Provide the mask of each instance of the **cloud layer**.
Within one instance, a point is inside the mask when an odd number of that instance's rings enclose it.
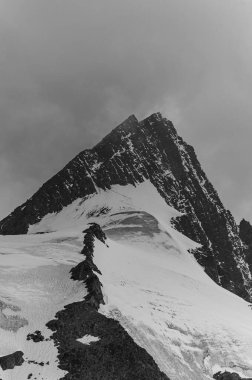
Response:
[[[135,113],[139,119],[154,111],[161,110],[165,116],[172,120],[182,136],[193,145],[207,173],[219,192],[226,206],[232,210],[237,218],[245,217],[252,220],[252,167],[251,162],[252,78],[252,5],[250,1],[234,0],[91,0],[0,0],[0,121],[0,217],[4,216],[28,197],[46,180],[80,151],[91,146],[130,114]]]

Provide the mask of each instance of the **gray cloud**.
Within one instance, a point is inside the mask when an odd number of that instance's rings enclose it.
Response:
[[[154,111],[160,110],[175,123],[181,135],[194,146],[207,173],[219,191],[226,206],[232,210],[237,218],[244,216],[252,220],[252,171],[250,163],[251,115],[252,82],[251,65],[252,61],[251,26],[252,3],[248,0],[105,0],[84,1],[80,0],[0,0],[0,82],[0,113],[1,117],[0,140],[0,217],[4,215],[34,192],[48,177],[55,173],[70,159],[81,150],[94,144],[117,124],[132,113],[141,118]]]

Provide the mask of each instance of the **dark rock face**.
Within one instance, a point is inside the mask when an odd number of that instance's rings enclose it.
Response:
[[[239,231],[240,237],[245,244],[249,246],[252,246],[252,227],[250,223],[244,219],[242,219],[239,226]]]
[[[235,222],[230,212],[224,208],[215,190],[203,171],[192,147],[186,143],[178,135],[172,123],[157,113],[140,122],[133,115],[116,128],[92,149],[83,151],[78,155],[56,175],[43,185],[29,200],[0,222],[0,234],[18,234],[27,232],[29,225],[40,221],[46,214],[59,211],[79,197],[83,198],[90,194],[96,193],[96,188],[107,189],[116,184],[123,185],[130,184],[134,185],[149,179],[167,203],[185,214],[173,221],[174,226],[185,235],[202,244],[202,248],[195,250],[193,253],[200,264],[204,267],[207,274],[220,285],[248,300],[251,286],[250,271],[246,258],[246,253]]]
[[[249,266],[251,273],[252,271],[252,228],[251,224],[247,221],[243,219],[240,223],[239,227],[239,231],[240,237],[243,242],[245,246],[245,250],[246,260]]]
[[[3,370],[13,369],[14,367],[22,365],[24,361],[23,356],[23,352],[21,351],[17,351],[13,353],[5,356],[0,357],[0,365]]]
[[[65,309],[57,313],[55,319],[47,324],[47,327],[54,331],[52,337],[57,343],[58,350],[59,368],[69,372],[62,378],[66,380],[80,380],[84,379],[91,380],[130,380],[134,379],[139,380],[168,380],[167,376],[161,372],[151,356],[142,348],[138,346],[124,329],[120,325],[116,320],[106,317],[99,313],[89,305],[82,301],[66,306]],[[86,345],[76,340],[87,334],[98,337],[99,341]]]

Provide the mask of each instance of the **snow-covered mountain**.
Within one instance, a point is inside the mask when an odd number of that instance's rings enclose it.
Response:
[[[98,144],[92,149],[83,151],[71,161],[57,174],[48,181],[26,202],[0,222],[0,233],[5,234],[14,234],[27,233],[30,226],[36,224],[49,214],[57,213],[76,200],[82,201],[90,195],[98,193],[100,189],[109,189],[114,185],[136,185],[145,181],[149,180],[169,205],[180,211],[182,215],[173,220],[174,227],[193,240],[202,245],[193,252],[198,262],[204,267],[207,274],[217,283],[248,300],[250,299],[251,275],[245,256],[243,245],[239,236],[238,229],[231,213],[224,208],[215,190],[207,178],[198,161],[193,148],[184,142],[178,135],[172,123],[157,113],[140,122],[134,116],[130,116],[127,120],[117,127]]]
[[[4,380],[42,379],[47,380],[67,379],[132,380],[211,380],[215,374],[226,370],[240,374],[241,378],[252,377],[252,311],[249,304],[251,275],[247,261],[247,254],[232,216],[223,206],[217,194],[203,172],[193,150],[177,134],[172,124],[159,114],[154,114],[140,123],[132,116],[114,130],[93,149],[82,152],[26,202],[1,222],[0,251],[0,322],[1,332],[0,355],[0,377]]]

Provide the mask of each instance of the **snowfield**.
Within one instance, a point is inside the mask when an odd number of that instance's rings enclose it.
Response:
[[[0,301],[4,303],[0,310],[0,321],[1,333],[0,356],[19,350],[24,351],[24,358],[31,361],[49,363],[42,366],[26,362],[13,370],[0,371],[0,378],[5,379],[25,380],[30,373],[39,380],[57,380],[65,374],[57,366],[57,350],[50,340],[37,343],[26,340],[27,334],[39,329],[45,338],[49,338],[51,331],[44,326],[65,305],[82,299],[86,291],[82,283],[70,280],[69,270],[84,258],[79,253],[82,247],[82,231],[90,221],[99,223],[108,237],[108,247],[97,240],[94,252],[94,262],[102,272],[101,279],[106,304],[99,309],[104,315],[117,319],[138,344],[149,352],[162,370],[173,380],[200,380],[211,379],[214,373],[220,370],[230,369],[244,377],[252,377],[252,311],[248,303],[217,285],[210,279],[188,250],[198,245],[173,229],[170,224],[171,218],[180,214],[167,205],[149,181],[136,186],[115,186],[107,191],[98,190],[96,195],[77,200],[57,214],[49,214],[36,225],[30,226],[28,236],[0,236]],[[84,344],[92,344],[93,336],[85,336],[79,340]]]
[[[55,233],[49,235],[0,237],[0,322],[1,332],[0,357],[21,350],[24,354],[25,363],[21,366],[10,370],[3,371],[0,367],[0,378],[4,380],[22,380],[27,379],[28,375],[32,373],[31,379],[57,380],[66,373],[58,369],[57,362],[57,350],[52,341],[48,340],[36,343],[31,340],[27,340],[27,334],[32,333],[37,330],[41,331],[43,336],[48,339],[52,332],[44,325],[54,317],[55,313],[69,303],[82,299],[85,294],[84,284],[71,281],[69,277],[69,271],[74,264],[80,261],[78,253],[82,243],[74,236],[70,236],[70,243],[65,235]],[[43,363],[42,366],[36,363]]]
[[[76,340],[84,344],[89,345],[93,342],[96,342],[100,340],[98,339],[100,338],[96,337],[90,335],[86,335],[81,338]]]

